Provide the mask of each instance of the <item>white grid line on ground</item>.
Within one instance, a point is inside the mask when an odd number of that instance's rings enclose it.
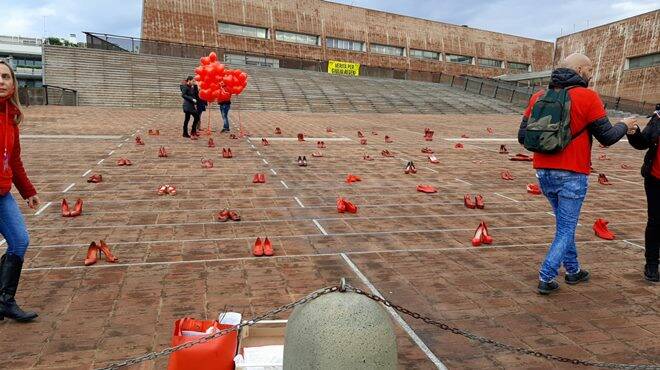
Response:
[[[266,159],[262,159],[263,162],[267,165],[269,165],[269,163]]]
[[[273,169],[271,167],[270,171],[275,175],[277,175],[277,172]]]
[[[645,247],[635,243],[629,242],[631,241],[628,241],[632,239],[628,239],[626,240],[622,240],[623,242],[633,246],[641,249],[645,249]]]
[[[105,159],[102,159],[98,161],[97,164],[98,165],[99,165],[104,162]]]
[[[77,184],[73,183],[71,183],[67,188],[62,191],[62,193],[66,193]]]
[[[289,189],[288,185],[282,180],[280,180],[281,184],[287,189]]]
[[[472,186],[473,184],[467,181],[463,180],[459,178],[456,178],[454,179],[460,182],[464,183],[469,186]]]
[[[115,150],[113,150],[109,152],[108,155],[109,156],[110,156],[115,153]]]
[[[305,206],[300,200],[297,196],[295,198],[294,196],[295,201],[299,204],[301,208],[305,208]]]
[[[313,219],[312,221],[321,232],[324,235],[328,235],[328,234],[325,230],[316,219]]]
[[[392,307],[385,307],[388,312],[399,325],[417,345],[428,358],[438,369],[447,370],[446,366],[442,363],[414,331],[401,317]],[[357,276],[362,283],[367,286],[371,293],[379,297],[384,298],[382,294],[377,289],[350,259],[345,253],[340,253],[340,256]]]
[[[84,177],[83,178],[87,176],[87,175],[93,170],[89,169],[80,177]]]
[[[493,194],[501,197],[507,199],[516,203],[517,203],[521,202],[517,200],[503,195],[499,193],[493,193]]]
[[[53,203],[51,202],[49,202],[47,203],[34,213],[35,216],[37,216],[39,215]]]

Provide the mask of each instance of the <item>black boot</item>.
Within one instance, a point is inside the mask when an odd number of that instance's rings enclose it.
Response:
[[[21,272],[23,264],[23,260],[18,256],[11,254],[4,254],[0,260],[0,321],[6,316],[20,322],[25,322],[33,320],[39,315],[34,312],[25,312],[19,307],[14,298],[18,287]]]
[[[644,275],[646,279],[647,280],[653,282],[660,282],[660,277],[659,268],[657,264],[654,265],[650,264],[646,264],[645,266],[645,270]]]

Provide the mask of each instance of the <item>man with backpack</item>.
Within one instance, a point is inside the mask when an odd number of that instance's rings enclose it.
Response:
[[[555,237],[540,268],[538,290],[540,294],[548,294],[560,288],[556,280],[559,268],[562,264],[566,271],[565,280],[566,284],[577,284],[589,280],[589,272],[580,268],[575,241],[575,233],[582,205],[587,192],[589,175],[591,170],[591,147],[594,136],[604,146],[613,145],[626,135],[629,128],[634,128],[637,121],[633,118],[626,118],[621,122],[614,125],[610,123],[599,95],[594,91],[587,88],[593,73],[593,65],[589,58],[581,54],[572,54],[562,61],[559,67],[551,73],[551,81],[547,90],[538,92],[532,96],[523,117],[518,134],[518,141],[529,150],[534,152],[533,165],[536,170],[541,188],[551,205],[556,219],[556,232]]]

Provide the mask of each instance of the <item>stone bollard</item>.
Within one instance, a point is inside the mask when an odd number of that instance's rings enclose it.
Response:
[[[351,293],[336,292],[325,295],[296,308],[288,320],[285,337],[283,365],[284,370],[393,370],[397,368],[397,348],[395,334],[387,311],[378,303],[362,295]]]

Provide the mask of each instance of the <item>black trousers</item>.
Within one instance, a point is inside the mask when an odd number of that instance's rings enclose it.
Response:
[[[183,125],[183,134],[186,135],[188,134],[188,126],[191,116],[193,117],[193,122],[191,130],[191,134],[196,132],[196,128],[199,123],[199,117],[198,113],[194,112],[183,112],[185,113],[185,117]]]
[[[650,176],[645,179],[645,187],[648,205],[648,221],[645,234],[645,251],[646,263],[650,265],[658,266],[659,261],[660,243],[660,180]]]

